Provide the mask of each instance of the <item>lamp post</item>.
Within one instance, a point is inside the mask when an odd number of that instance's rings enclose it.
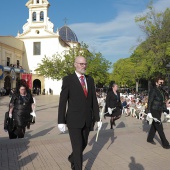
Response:
[[[170,72],[167,70],[170,70],[170,64],[169,62],[166,66],[166,70],[168,79],[168,94],[169,96],[170,88]]]

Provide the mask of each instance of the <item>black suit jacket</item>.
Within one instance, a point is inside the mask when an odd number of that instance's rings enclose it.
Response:
[[[106,105],[108,110],[108,107],[113,108],[117,107],[115,108],[119,109],[117,108],[122,109],[122,105],[120,99],[120,94],[117,90],[117,95],[115,95],[113,91],[109,91],[111,92],[108,92],[106,99]]]
[[[164,92],[161,88],[155,87],[154,88],[150,90],[148,101],[148,113],[152,113],[152,110],[156,110],[162,112],[162,111],[166,111],[167,110],[165,102],[165,96]]]
[[[60,97],[58,113],[58,124],[67,124],[68,128],[81,128],[86,124],[87,127],[91,127],[93,121],[98,121],[100,120],[99,115],[99,107],[97,101],[94,83],[94,81],[92,77],[85,75],[86,79],[88,91],[88,93],[87,98],[85,95],[83,89],[79,80],[75,72],[74,74],[67,76],[63,78],[62,91],[61,89]]]

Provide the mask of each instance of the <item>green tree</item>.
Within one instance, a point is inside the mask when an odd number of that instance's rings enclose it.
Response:
[[[151,3],[148,7],[148,11],[145,15],[136,17],[135,21],[138,23],[141,29],[145,34],[146,36],[146,41],[143,43],[141,45],[145,54],[148,53],[149,53],[150,57],[154,58],[153,63],[154,67],[159,68],[157,69],[165,68],[166,64],[168,64],[170,61],[170,9],[168,8],[163,12],[156,12]]]
[[[130,58],[124,58],[126,59],[122,59],[118,60],[115,64],[114,62],[113,69],[113,71],[111,76],[113,80],[115,80],[119,85],[124,86],[124,85],[133,86],[135,83],[134,70],[133,71],[134,67],[134,62],[133,64]]]
[[[124,84],[128,84],[128,86],[132,86],[136,83],[137,84],[140,79],[144,79],[148,80],[148,82],[152,79],[159,73],[165,74],[166,70],[165,66],[170,62],[170,9],[168,8],[163,12],[157,13],[152,6],[152,2],[148,7],[148,11],[145,15],[136,17],[135,20],[139,25],[141,29],[145,34],[146,36],[144,41],[135,49],[133,53],[129,58],[123,59],[118,60],[113,66],[113,71],[111,75],[111,76],[117,83]]]
[[[75,69],[74,68],[74,61],[77,56],[83,56],[86,58],[88,65],[87,70],[87,74],[91,75],[93,77],[96,84],[100,83],[104,84],[108,83],[109,75],[109,73],[108,72],[111,66],[111,62],[110,62],[103,57],[101,53],[93,53],[88,50],[88,45],[84,44],[86,43],[82,43],[77,46],[78,47],[72,48],[62,56],[60,54],[56,54],[49,58],[45,56],[42,60],[42,63],[38,65],[38,67],[36,70],[40,75],[54,79],[60,80],[61,79],[65,76],[73,73]]]
[[[103,57],[101,53],[94,53],[92,57],[89,59],[87,58],[88,65],[87,70],[87,74],[91,75],[93,77],[96,84],[108,84],[109,82],[109,72],[108,72],[111,66],[111,62],[110,62]]]

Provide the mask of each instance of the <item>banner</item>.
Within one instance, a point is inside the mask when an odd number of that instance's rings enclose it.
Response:
[[[25,80],[27,84],[30,89],[32,88],[32,74],[30,73],[22,73],[21,75],[21,79],[24,79]]]
[[[4,68],[1,64],[0,67],[0,80],[3,79]]]

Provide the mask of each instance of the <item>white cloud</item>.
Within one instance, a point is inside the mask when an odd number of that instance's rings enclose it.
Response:
[[[95,52],[100,52],[109,60],[113,62],[114,62],[123,57],[128,57],[131,55],[130,50],[132,47],[137,45],[138,44],[137,39],[144,33],[142,33],[137,25],[134,20],[136,16],[140,15],[146,12],[146,10],[145,9],[142,13],[138,13],[124,12],[120,13],[117,17],[110,21],[108,21],[104,23],[78,23],[70,25],[69,25],[71,29],[75,32],[80,42],[82,41],[89,45],[91,49],[97,51]],[[154,5],[155,9],[159,11],[165,10],[169,5],[170,7],[170,1],[168,0],[158,0]]]
[[[158,2],[154,4],[155,9],[158,11],[164,11],[166,8],[170,8],[170,1],[168,0],[158,0]]]

